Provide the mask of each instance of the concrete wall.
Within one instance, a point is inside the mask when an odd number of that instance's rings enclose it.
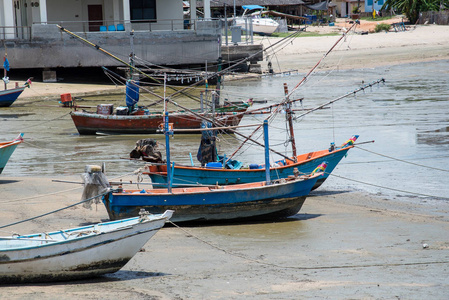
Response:
[[[4,9],[4,0],[0,0],[0,6],[2,9],[0,11],[0,26],[4,26],[5,24],[5,11],[3,11]]]
[[[33,29],[33,37],[31,41],[19,40],[0,41],[0,49],[8,46],[8,58],[15,69],[28,68],[84,67],[101,66],[121,66],[122,64],[114,60],[97,50],[62,32],[54,25],[48,25],[34,24]],[[204,30],[186,31],[134,32],[134,46],[136,55],[145,60],[156,64],[165,65],[202,64],[206,61],[214,61],[218,60],[219,46],[218,42],[219,32],[212,30],[218,27],[210,22],[202,22]],[[79,34],[84,38],[115,54],[127,62],[130,51],[130,36],[128,32],[88,32]]]
[[[178,0],[157,0],[156,4],[157,14],[157,18],[160,19],[183,19],[183,5],[182,1]]]
[[[47,0],[47,14],[49,22],[58,22],[63,20],[68,22],[73,21],[83,21],[82,8],[82,1],[69,1],[51,0]],[[87,15],[86,18],[87,21]]]

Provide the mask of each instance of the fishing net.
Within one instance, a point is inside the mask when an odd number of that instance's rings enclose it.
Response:
[[[137,159],[141,158],[145,161],[155,163],[162,163],[166,162],[162,159],[162,155],[160,151],[158,151],[158,143],[156,140],[152,139],[141,139],[136,142],[136,146],[135,147],[130,153],[130,158],[134,158]]]
[[[203,130],[200,145],[198,150],[197,157],[198,161],[202,163],[200,164],[203,166],[210,162],[216,162],[217,158],[216,139],[214,130]],[[212,124],[209,122],[202,122],[201,128],[212,128]]]
[[[100,195],[107,191],[109,187],[109,183],[104,173],[100,171],[95,171],[93,172],[86,172],[80,175],[84,184],[84,188],[81,200],[83,201],[92,198],[92,199],[83,203],[83,207],[88,209],[92,209],[92,203],[98,204],[101,200],[101,196],[97,197],[94,196]]]

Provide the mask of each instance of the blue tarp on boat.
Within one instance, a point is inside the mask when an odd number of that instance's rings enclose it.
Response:
[[[244,9],[252,10],[257,9],[263,9],[265,8],[259,5],[245,5],[241,7]]]

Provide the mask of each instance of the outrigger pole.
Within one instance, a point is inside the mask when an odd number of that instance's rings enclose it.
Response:
[[[299,30],[295,32],[280,40],[266,48],[256,52],[253,54],[245,58],[238,61],[232,65],[220,71],[207,76],[204,79],[194,83],[193,84],[170,95],[169,97],[172,97],[179,93],[181,93],[186,90],[200,84],[213,77],[225,74],[238,65],[248,61],[252,58],[269,49],[274,47],[288,39],[295,37],[295,36],[300,34]]]
[[[220,124],[223,125],[224,124],[218,121],[213,122],[213,121],[179,104],[167,98],[167,101],[169,101],[173,104],[191,113],[197,117],[209,122],[220,125]],[[265,147],[265,145],[253,139],[242,134],[235,130],[229,128],[228,130],[244,138],[246,138],[246,141],[249,140],[256,144],[260,146]],[[285,155],[275,150],[270,148],[269,150],[289,160],[288,156]],[[209,130],[216,130],[213,128],[209,128]],[[258,125],[259,127],[263,125],[262,123],[262,125]]]
[[[187,96],[192,99],[194,98],[190,95],[185,94],[186,90],[202,83],[215,76],[219,76],[224,74],[236,66],[249,60],[262,52],[274,47],[283,42],[300,34],[301,32],[297,31],[282,39],[266,48],[256,52],[253,54],[243,59],[238,61],[232,65],[220,71],[207,76],[203,79],[189,86],[175,92],[168,97],[171,98],[178,94],[183,94]],[[98,50],[116,60],[128,67],[138,72],[146,77],[151,79],[160,84],[163,83],[147,74],[140,69],[128,63],[107,51],[98,45],[93,43],[70,31],[59,25],[56,25],[60,30],[76,38],[90,46]],[[165,99],[160,99],[153,104],[161,103]]]
[[[366,88],[374,86],[375,84],[384,83],[385,83],[385,81],[384,77],[373,82],[359,88],[351,92],[349,92],[326,103],[318,106],[294,118],[295,120],[304,116],[312,112],[322,108],[335,102],[342,99],[355,94],[361,91],[364,91]]]
[[[336,42],[323,56],[317,63],[291,91],[287,96],[287,98],[298,88],[302,85],[315,70],[327,56],[337,45],[342,39],[346,37],[347,33],[349,33],[356,25],[360,24],[360,20],[356,20],[350,28],[345,32],[342,35]]]
[[[55,25],[62,31],[70,35],[71,36],[76,38],[80,40],[90,46],[100,51],[123,64],[145,76],[148,78],[153,80],[159,83],[163,83],[158,80],[147,74],[138,68],[134,67],[133,65],[126,62],[118,57],[107,51],[98,45],[93,43],[86,39],[85,39],[78,35],[72,32],[57,24]]]
[[[118,57],[107,51],[98,45],[93,43],[86,39],[72,32],[57,24],[55,25],[62,31],[80,40],[88,45],[118,61],[128,67],[132,70],[134,70],[146,77],[160,84],[162,84],[163,83],[159,80],[149,75],[133,65],[133,61],[131,64],[126,62]],[[186,96],[193,99],[193,96],[183,93]],[[164,100],[162,99],[157,102],[161,102]],[[134,56],[134,50],[131,51],[133,51],[132,55]],[[169,87],[173,89],[175,88]]]

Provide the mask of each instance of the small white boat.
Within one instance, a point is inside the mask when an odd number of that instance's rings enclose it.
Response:
[[[252,23],[253,32],[261,34],[270,35],[279,27],[279,23],[272,19],[267,17],[262,16],[263,11],[263,7],[258,5],[246,5],[241,7],[245,9],[242,16],[235,19],[235,25],[240,26],[245,30],[250,28],[249,22],[253,22]],[[248,14],[251,10],[256,10],[254,13]]]
[[[141,212],[140,217],[137,217],[115,221],[102,223],[47,233],[40,233],[23,236],[15,235],[8,237],[0,237],[0,283],[44,282],[83,279],[117,271],[123,267],[172,216],[173,211],[165,211],[165,214],[150,215],[146,212]]]

